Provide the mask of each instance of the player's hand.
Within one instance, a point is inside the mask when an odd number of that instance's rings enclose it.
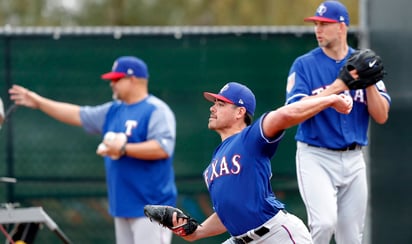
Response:
[[[353,70],[349,71],[350,74],[355,80],[359,78],[359,75],[357,74],[357,70]]]
[[[178,218],[177,216],[177,212],[174,212],[172,218],[173,227],[180,226],[181,226],[187,223],[188,222],[187,219],[183,218]]]
[[[188,224],[188,219],[182,218],[178,218],[177,216],[177,212],[174,212],[172,218],[173,227],[183,226],[187,224]],[[195,232],[190,234],[191,235],[181,236],[181,237],[187,241],[191,242],[195,240],[196,240],[196,230]],[[197,229],[201,228],[200,224],[197,228]]]
[[[335,88],[334,90],[335,92],[333,93],[337,94],[343,91],[348,90],[349,90],[347,86],[344,81],[340,78],[339,77],[329,86],[333,86]],[[354,80],[355,80],[359,78],[359,75],[358,75],[356,70],[352,70],[348,72],[348,76],[352,77],[350,78]]]
[[[351,112],[353,105],[353,100],[350,96],[342,94],[341,94],[334,96],[336,97],[336,101],[334,103],[332,107],[338,112],[344,114],[348,114]]]
[[[120,155],[120,147],[115,144],[116,143],[108,142],[101,142],[98,146],[96,150],[96,154],[97,154],[103,157],[103,156],[107,156],[112,158],[113,159],[118,159],[123,155]]]
[[[104,137],[104,139],[102,143],[100,143],[96,151],[97,154],[101,156],[108,156],[112,158],[113,159],[117,159],[123,156],[121,150],[122,146],[127,142],[127,136],[123,133],[121,133],[107,132]]]
[[[108,155],[107,152],[107,147],[102,141],[98,146],[96,150],[96,154],[97,154],[103,157],[103,156],[107,156]]]
[[[9,89],[10,99],[15,102],[15,104],[24,106],[36,109],[39,107],[38,101],[39,99],[39,95],[21,86],[17,85],[14,85]]]

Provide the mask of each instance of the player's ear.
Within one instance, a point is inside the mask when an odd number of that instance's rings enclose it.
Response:
[[[344,22],[340,22],[339,25],[340,32],[345,33],[347,32],[347,27],[345,23]]]
[[[237,112],[238,114],[237,115],[241,118],[243,118],[245,116],[246,112],[247,112],[245,107],[238,107]]]

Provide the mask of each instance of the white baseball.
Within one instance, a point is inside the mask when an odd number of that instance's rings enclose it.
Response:
[[[117,133],[117,135],[116,135],[122,142],[123,143],[127,141],[127,137],[125,133]]]
[[[97,150],[99,153],[103,151],[106,151],[107,149],[106,145],[104,143],[100,143],[98,146]]]
[[[104,137],[104,140],[110,140],[108,141],[113,140],[114,140],[116,136],[116,133],[111,131],[110,131],[106,133]]]

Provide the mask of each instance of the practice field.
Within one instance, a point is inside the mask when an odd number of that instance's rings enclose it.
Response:
[[[287,72],[294,59],[317,45],[312,33],[312,28],[292,27],[206,28],[140,28],[109,29],[85,28],[76,30],[18,29],[6,35],[0,35],[0,74],[4,80],[0,85],[0,97],[7,98],[7,89],[13,84],[20,84],[46,97],[83,105],[97,105],[112,99],[109,84],[100,79],[100,75],[111,68],[112,60],[121,55],[136,55],[147,61],[150,73],[149,86],[151,92],[166,101],[175,113],[177,122],[177,140],[174,163],[179,194],[178,206],[202,221],[211,211],[209,198],[201,175],[219,139],[217,134],[206,129],[210,105],[202,96],[203,91],[215,91],[228,81],[237,81],[246,84],[255,92],[257,101],[256,116],[284,104]],[[37,111],[18,107],[0,131],[0,176],[17,177],[17,184],[0,184],[0,202],[20,202],[22,207],[42,206],[61,229],[74,243],[114,243],[114,233],[112,219],[107,213],[107,207],[103,160],[94,153],[100,141],[100,136],[85,134],[82,129],[62,124]],[[294,158],[295,146],[294,135],[295,127],[287,131],[272,162],[273,172],[273,187],[277,195],[286,205],[288,210],[306,220],[306,214],[297,189]],[[39,243],[59,243],[58,238],[45,227],[38,232]],[[217,243],[226,239],[227,234],[197,243]],[[358,41],[355,31],[350,33],[350,41],[355,47]],[[184,243],[181,239],[175,237],[173,244]],[[3,99],[6,107],[11,106],[8,99]]]

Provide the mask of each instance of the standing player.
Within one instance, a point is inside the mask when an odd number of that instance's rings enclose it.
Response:
[[[104,135],[108,132],[123,133],[128,137],[124,142],[120,139],[104,140],[105,148],[97,154],[104,156],[108,189],[109,211],[114,218],[116,238],[116,243],[146,243],[150,244],[171,243],[172,233],[156,224],[151,222],[144,216],[143,207],[148,204],[156,204],[175,205],[177,192],[174,180],[174,172],[172,163],[176,134],[174,114],[164,102],[148,92],[148,70],[146,64],[139,58],[128,56],[118,58],[115,62],[111,72],[103,74],[102,78],[110,81],[110,85],[113,91],[113,96],[116,100],[97,106],[81,106],[50,100],[15,84],[9,91],[12,100],[17,104],[40,110],[50,116],[62,122],[76,126],[81,126],[89,133],[98,133]]]
[[[345,114],[349,113],[352,107],[352,100],[344,95],[332,95],[295,103],[263,114],[256,122],[252,123],[256,103],[254,95],[250,89],[243,85],[235,82],[230,82],[223,87],[218,94],[205,92],[203,96],[214,104],[210,107],[210,113],[208,128],[217,132],[220,136],[222,141],[213,153],[210,164],[203,173],[204,179],[210,194],[215,213],[210,216],[191,234],[182,237],[190,242],[203,238],[220,234],[228,231],[232,237],[224,244],[249,243],[271,244],[276,243],[296,243],[303,244],[312,243],[311,237],[304,223],[294,215],[286,212],[282,203],[277,200],[271,188],[271,159],[274,155],[286,129],[309,118],[327,108],[331,108]],[[174,227],[184,224],[188,221],[181,218],[176,219],[176,214],[173,221]]]
[[[295,138],[297,140],[296,165],[300,194],[306,206],[308,216],[309,226],[314,243],[319,244],[328,244],[334,234],[337,244],[354,244],[362,242],[363,231],[367,205],[367,182],[364,158],[361,148],[368,143],[367,135],[370,116],[380,125],[387,121],[390,102],[390,96],[387,94],[383,80],[364,89],[349,90],[341,79],[337,79],[340,70],[348,58],[354,51],[347,43],[347,29],[349,25],[349,18],[348,13],[344,5],[337,1],[327,1],[320,4],[314,16],[304,20],[314,22],[314,28],[319,47],[296,59],[290,70],[287,87],[287,104],[310,100],[341,93],[347,94],[352,97],[354,105],[351,113],[347,115],[341,114],[331,109],[326,110],[299,125]]]

